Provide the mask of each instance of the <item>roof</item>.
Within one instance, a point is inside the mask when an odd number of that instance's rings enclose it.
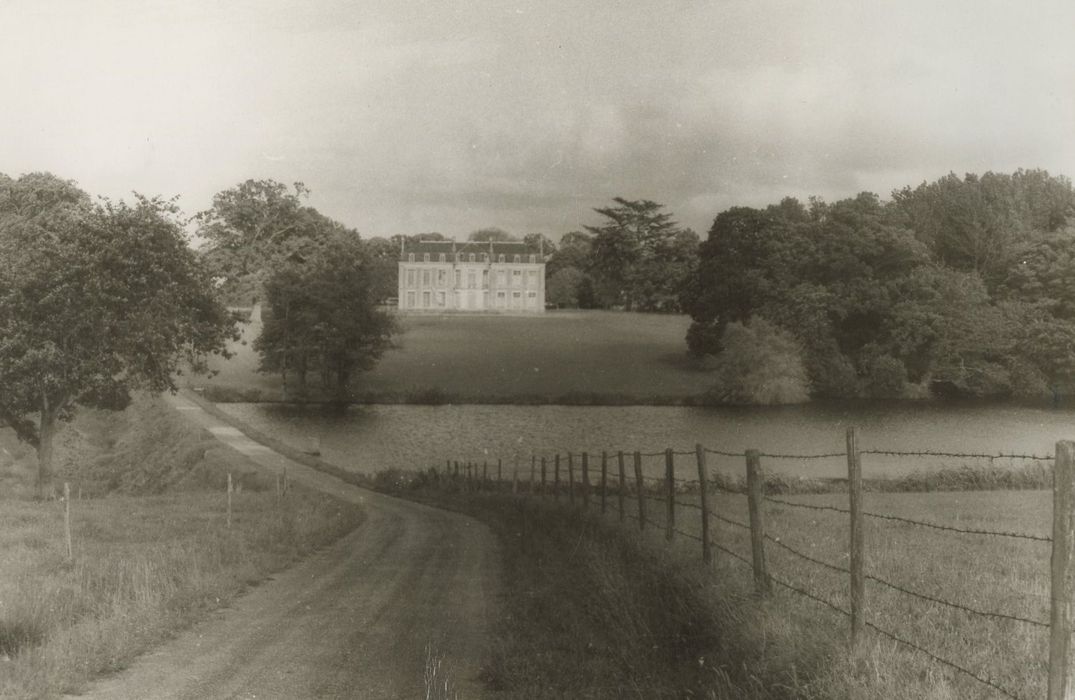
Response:
[[[422,255],[428,253],[432,255],[446,254],[450,256],[458,253],[467,254],[472,253],[476,254],[485,253],[490,254],[494,259],[500,255],[510,256],[519,255],[541,255],[542,251],[538,247],[529,245],[523,242],[483,242],[467,241],[463,242],[451,241],[419,241],[405,243],[402,254],[404,260],[408,254]]]

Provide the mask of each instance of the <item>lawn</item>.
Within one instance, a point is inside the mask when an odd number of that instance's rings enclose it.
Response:
[[[530,316],[470,315],[400,315],[401,330],[396,344],[373,369],[353,381],[352,393],[358,400],[388,402],[491,402],[578,403],[673,403],[706,391],[712,376],[687,356],[684,338],[690,321],[686,316],[594,311],[562,311]],[[256,374],[257,358],[250,344],[260,331],[256,323],[245,326],[243,342],[234,346],[237,355],[229,361],[213,361],[217,376],[206,380],[197,377],[194,383],[212,388],[207,395],[216,399],[241,398],[243,393],[255,390],[255,397],[274,401],[281,397],[279,377]]]

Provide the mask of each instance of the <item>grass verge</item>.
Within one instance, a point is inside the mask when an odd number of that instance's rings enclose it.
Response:
[[[63,454],[81,463],[66,463],[60,477],[80,484],[84,498],[71,501],[73,558],[66,557],[62,502],[32,502],[18,497],[29,490],[29,459],[5,431],[0,437],[6,459],[0,463],[0,482],[10,487],[0,502],[0,698],[49,698],[72,692],[97,675],[122,669],[132,658],[193,623],[303,555],[340,537],[362,522],[361,510],[326,496],[295,487],[286,498],[277,498],[272,476],[262,477],[253,463],[194,428],[158,400],[142,398],[127,413],[114,416],[88,414],[69,427]],[[227,527],[224,484],[230,470],[243,490],[233,495],[232,527]]]
[[[438,500],[491,523],[504,542],[508,617],[500,624],[500,647],[489,673],[492,697],[681,697],[762,699],[881,698],[899,700],[1006,697],[973,678],[873,631],[856,654],[848,649],[848,617],[777,584],[771,597],[756,596],[750,565],[719,550],[711,567],[701,563],[698,542],[683,535],[698,535],[698,513],[688,493],[677,495],[677,535],[671,543],[664,541],[664,501],[651,495],[644,500],[651,523],[640,537],[636,520],[620,522],[613,498],[606,516],[599,515],[594,498],[589,512],[544,498],[436,490],[427,479],[378,478],[417,498]],[[1047,673],[1047,630],[1014,620],[978,615],[971,610],[1048,621],[1049,547],[1041,542],[928,530],[905,523],[867,519],[868,621],[1006,689],[1016,697],[1042,697]],[[769,571],[775,578],[848,610],[847,576],[805,559],[783,545],[835,567],[847,566],[848,527],[844,515],[769,502],[765,509]],[[1049,530],[1048,491],[868,493],[865,510],[957,527],[1045,535]],[[713,496],[715,542],[750,561],[749,530],[734,524],[749,521],[743,496],[726,494]],[[805,505],[846,507],[846,495],[822,494],[784,497]],[[628,499],[627,514],[635,515],[636,503]]]

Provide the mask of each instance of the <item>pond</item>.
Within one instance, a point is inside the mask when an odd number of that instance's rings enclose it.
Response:
[[[780,408],[612,407],[467,405],[451,406],[379,405],[336,409],[275,404],[220,404],[224,411],[260,430],[297,446],[319,437],[324,460],[365,474],[388,468],[413,469],[445,464],[446,460],[509,462],[519,453],[528,472],[530,455],[610,451],[658,453],[666,448],[688,452],[698,442],[711,449],[738,453],[750,448],[773,454],[811,454],[844,452],[846,427],[858,428],[860,449],[1052,455],[1056,440],[1075,438],[1075,410],[1012,406],[858,402],[852,403],[817,403]],[[865,477],[895,476],[929,468],[958,466],[986,461],[951,457],[894,457],[863,455]],[[847,474],[844,457],[820,459],[763,459],[764,469],[794,477],[838,477]],[[742,474],[742,458],[711,456],[711,466],[731,474]],[[657,455],[646,458],[646,472],[655,473],[664,461]],[[694,463],[688,456],[676,458],[687,476]],[[997,459],[996,465],[1021,464],[1021,460]]]

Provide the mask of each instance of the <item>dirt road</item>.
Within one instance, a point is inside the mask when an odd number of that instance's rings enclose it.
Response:
[[[261,465],[276,471],[286,465],[290,479],[362,504],[369,514],[365,523],[349,536],[255,589],[215,616],[136,661],[127,671],[93,685],[82,698],[190,698],[426,698],[424,677],[430,661],[438,662],[462,699],[479,695],[478,673],[483,659],[496,582],[496,541],[486,527],[467,517],[371,493],[294,462],[253,441],[181,396],[168,398],[176,408]]]

